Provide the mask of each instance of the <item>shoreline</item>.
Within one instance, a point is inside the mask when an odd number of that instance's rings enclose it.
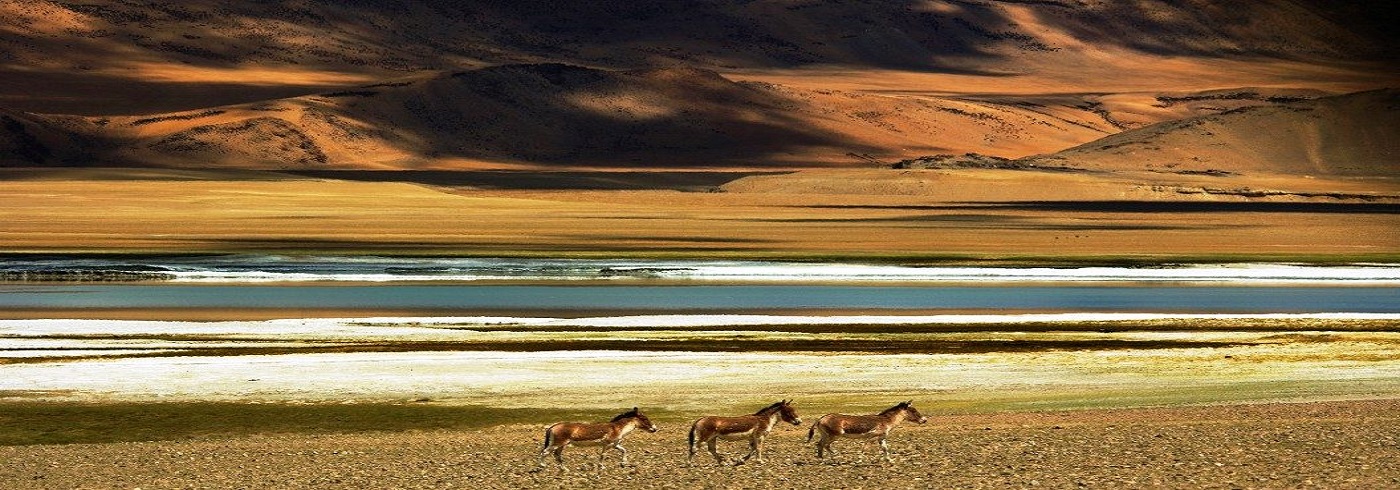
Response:
[[[1370,252],[1132,253],[1126,254],[1104,253],[1054,254],[1025,253],[939,252],[909,252],[905,253],[861,251],[834,252],[830,251],[726,250],[675,251],[598,248],[594,249],[524,250],[491,249],[479,251],[464,250],[441,251],[385,250],[368,247],[362,249],[301,247],[282,250],[268,249],[192,249],[176,247],[141,249],[107,248],[0,248],[0,263],[7,260],[66,259],[178,259],[232,257],[326,257],[412,259],[470,259],[600,261],[687,261],[691,262],[734,261],[775,262],[803,265],[833,263],[918,267],[1054,268],[1099,267],[1172,267],[1197,265],[1206,266],[1241,264],[1291,264],[1320,267],[1371,265],[1400,266],[1400,252]]]
[[[558,325],[568,324],[570,320],[633,318],[651,320],[667,318],[685,318],[766,317],[780,320],[766,325],[832,324],[891,323],[895,324],[956,323],[1013,324],[1038,322],[1063,323],[1150,321],[1182,319],[1239,321],[1305,319],[1328,320],[1400,320],[1400,313],[1341,312],[1293,313],[1159,312],[1089,312],[1061,309],[1013,309],[991,308],[972,309],[788,308],[758,309],[572,309],[473,308],[451,309],[412,308],[391,309],[377,308],[219,308],[119,307],[115,308],[17,308],[0,310],[0,321],[36,320],[198,322],[248,322],[286,320],[398,321],[436,323],[493,319],[543,320]]]

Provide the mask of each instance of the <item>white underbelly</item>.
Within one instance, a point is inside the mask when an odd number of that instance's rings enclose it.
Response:
[[[753,431],[745,431],[747,432],[742,432],[726,434],[721,434],[717,437],[722,440],[732,441],[735,440],[745,440],[751,438],[753,435]]]
[[[839,435],[839,437],[849,438],[856,439],[869,439],[881,437],[881,434],[876,432],[869,432],[865,433],[844,433]]]
[[[575,446],[588,447],[592,447],[604,445],[605,441],[601,439],[596,440],[574,440],[570,443]]]

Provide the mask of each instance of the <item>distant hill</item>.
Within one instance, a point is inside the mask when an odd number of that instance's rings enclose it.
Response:
[[[67,130],[50,117],[0,109],[0,166],[21,166],[80,165],[97,163],[87,157],[94,156],[93,147],[83,140],[79,135]]]
[[[1215,114],[1162,123],[1124,132],[1049,155],[1029,158],[1023,162],[1099,170],[1148,170],[1172,173],[1262,173],[1354,177],[1377,176],[1400,178],[1400,90],[1386,89],[1353,94],[1292,102],[1281,105],[1246,107]]]
[[[1389,4],[1380,1],[1264,0],[1237,3],[1223,0],[932,0],[920,1],[640,0],[585,2],[398,0],[371,1],[91,0],[80,2],[0,0],[0,166],[128,166],[257,169],[457,169],[487,166],[608,167],[732,167],[879,166],[922,155],[974,153],[1008,159],[1058,152],[1124,131],[1170,121],[1296,103],[1339,92],[1400,86],[1400,48]],[[1224,165],[1209,154],[1164,156],[1152,168]],[[1359,153],[1334,149],[1329,138],[1310,157],[1338,173],[1346,162],[1325,160]],[[1111,167],[1108,152],[1079,150],[1054,157]],[[1296,154],[1291,140],[1271,149],[1254,143],[1259,161]],[[1184,149],[1205,134],[1161,134]]]
[[[1151,97],[1054,96],[975,98],[888,95],[793,88],[767,83],[736,83],[712,71],[681,67],[616,72],[561,64],[504,65],[446,74],[434,78],[371,85],[308,96],[163,114],[99,117],[55,116],[9,113],[0,136],[12,150],[0,153],[0,166],[68,166],[115,165],[181,168],[300,169],[460,169],[492,164],[654,168],[724,166],[736,167],[875,166],[921,154],[974,152],[1010,157],[1050,152],[1148,123],[1315,96],[1311,92],[1267,91],[1173,95],[1169,105]],[[1202,105],[1184,99],[1210,100]]]
[[[1393,72],[1400,48],[1391,4],[1379,1],[1333,2],[1322,0],[1149,0],[1129,2],[1092,0],[919,1],[633,0],[558,2],[485,0],[275,1],[25,0],[0,3],[0,106],[32,112],[107,115],[168,112],[309,94],[431,71],[454,71],[491,65],[561,63],[618,70],[681,65],[726,72],[838,67],[850,70],[896,70],[992,77],[1038,77],[1108,65],[1110,77],[1147,77],[1193,59],[1288,60]]]
[[[1173,55],[1242,55],[1338,59],[1395,58],[1397,49],[1391,5],[1380,1],[1331,2],[1322,0],[1149,0],[1129,2],[1093,0],[916,1],[626,0],[559,2],[500,0],[267,1],[193,0],[178,2],[130,0],[92,0],[81,2],[32,0],[0,3],[0,18],[9,27],[2,43],[9,64],[95,69],[135,62],[165,62],[227,67],[250,63],[280,63],[343,71],[357,66],[402,71],[450,69],[472,63],[566,62],[621,67],[676,61],[708,67],[788,67],[815,64],[963,71],[968,61],[984,58],[977,68],[996,68],[999,61],[1017,51],[1051,51],[1093,45]]]

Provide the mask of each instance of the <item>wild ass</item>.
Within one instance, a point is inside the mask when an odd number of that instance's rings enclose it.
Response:
[[[750,450],[746,455],[734,462],[736,465],[745,463],[751,457],[757,456],[757,462],[763,463],[762,442],[780,419],[794,425],[801,425],[802,422],[790,400],[784,400],[768,406],[750,415],[728,417],[724,416],[708,416],[700,418],[693,423],[688,436],[689,462],[692,462],[700,444],[704,443],[718,464],[724,464],[724,460],[716,449],[718,440],[737,440],[748,439]]]
[[[563,471],[568,471],[561,456],[564,449],[570,445],[585,446],[602,446],[598,457],[597,468],[602,469],[604,457],[610,449],[615,449],[622,453],[620,465],[627,465],[627,450],[621,446],[622,439],[635,429],[640,428],[654,433],[659,429],[635,407],[631,410],[618,415],[609,422],[603,423],[586,423],[566,422],[553,424],[546,429],[543,448],[539,454],[538,460],[539,466],[545,466],[545,456],[552,452],[558,464]]]
[[[817,442],[816,453],[819,459],[824,458],[827,452],[836,455],[830,446],[835,439],[840,437],[861,439],[878,438],[881,453],[885,461],[891,461],[887,441],[888,434],[902,422],[907,420],[922,424],[927,422],[927,418],[921,415],[912,405],[912,400],[900,403],[876,415],[861,415],[827,414],[818,419],[809,430],[807,441],[811,442],[813,435],[820,431],[821,437]]]

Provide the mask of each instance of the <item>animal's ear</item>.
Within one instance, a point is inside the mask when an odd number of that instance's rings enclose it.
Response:
[[[639,412],[639,407],[635,407],[634,405],[634,408],[632,410],[633,413]]]

